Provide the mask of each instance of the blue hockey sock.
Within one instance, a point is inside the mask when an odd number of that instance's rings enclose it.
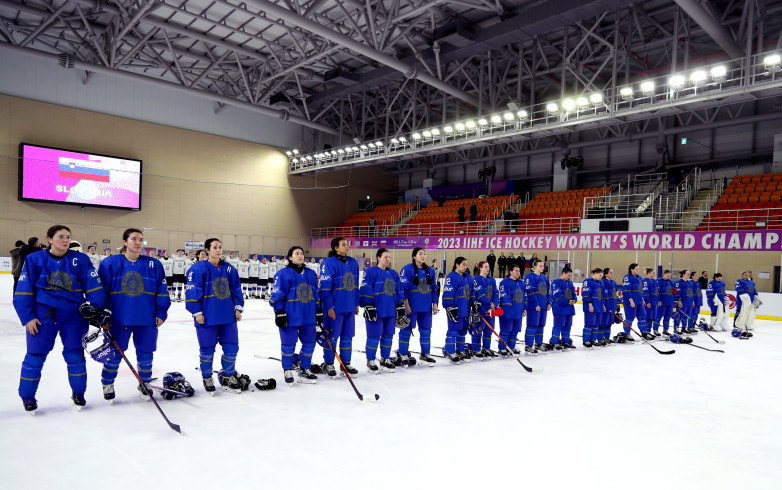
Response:
[[[137,351],[136,355],[137,359],[137,369],[139,376],[145,384],[151,382],[152,375],[153,357],[153,352],[141,352]]]
[[[425,328],[419,328],[420,343],[421,349],[421,353],[426,355],[430,354],[431,340],[431,329]]]
[[[411,335],[412,331],[410,327],[399,330],[399,334],[398,349],[400,355],[405,355],[409,354],[409,342]]]
[[[34,398],[40,381],[41,373],[47,354],[31,354],[27,353],[23,361],[20,375],[19,396],[22,398]]]
[[[302,344],[300,355],[300,361],[302,369],[309,369],[311,366],[313,353],[315,348],[315,342],[307,342]]]
[[[593,327],[589,325],[585,325],[583,329],[583,341],[584,343],[589,342],[592,340],[592,335]]]
[[[380,340],[380,344],[381,358],[386,359],[390,358],[393,342],[393,334],[383,334]]]
[[[536,327],[530,326],[528,325],[525,332],[525,342],[526,346],[531,346],[534,344],[535,336],[535,331]]]
[[[540,345],[542,345],[544,330],[544,326],[538,326],[537,328],[536,326],[535,340],[535,344]]]
[[[460,334],[456,336],[456,352],[464,352],[465,348],[466,340],[466,335],[462,335]]]
[[[369,336],[366,341],[366,356],[367,360],[375,360],[376,356],[376,352],[379,344],[380,339],[376,337],[369,338]]]
[[[117,354],[114,358],[105,362],[103,368],[101,376],[101,380],[102,384],[113,384],[117,376],[118,371],[120,363],[122,362],[122,358]]]
[[[283,370],[288,370],[292,369],[293,365],[293,357],[295,350],[295,343],[285,344],[281,344],[281,362]]]
[[[351,362],[352,354],[352,337],[340,337],[339,353],[343,363],[347,364]]]
[[[221,363],[223,371],[225,376],[232,376],[235,372],[235,363],[238,351],[238,344],[227,343],[225,344],[221,344],[223,352],[221,359]]]
[[[453,330],[448,330],[446,334],[445,341],[445,351],[450,354],[454,354],[456,350],[456,344],[457,332]]]
[[[86,363],[83,349],[64,349],[63,354],[67,367],[69,383],[73,393],[85,393],[87,382]]]
[[[215,350],[214,346],[210,348],[201,348],[199,357],[200,363],[200,368],[202,373],[202,377],[208,378],[212,377],[213,363],[213,359]]]

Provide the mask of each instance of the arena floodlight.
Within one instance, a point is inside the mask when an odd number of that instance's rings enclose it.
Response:
[[[367,145],[363,144],[361,144],[359,148],[362,150],[366,150],[368,149]]]
[[[404,144],[405,143],[407,142],[406,138],[404,136],[400,136],[399,139],[400,143]]]
[[[375,145],[375,144],[371,142],[368,144],[369,148],[374,150],[376,146]]]
[[[424,130],[423,133],[422,132],[424,138],[431,138],[432,136],[432,134],[430,130]]]
[[[682,75],[674,75],[669,78],[668,84],[671,90],[671,91],[675,92],[679,90],[684,86],[685,80]]]
[[[526,110],[521,110],[517,112],[517,115],[520,120],[525,120],[528,118],[528,114]]]
[[[475,121],[471,120],[468,120],[465,124],[466,128],[469,129],[473,129],[477,126],[476,125]]]
[[[338,149],[337,152],[339,155],[343,155],[345,154],[345,150],[341,149]]]
[[[575,110],[576,104],[574,100],[570,99],[566,99],[562,101],[562,108],[563,108],[565,112],[571,112]]]
[[[293,155],[292,151],[288,150],[285,152],[288,157],[292,157]]]
[[[591,94],[590,94],[589,98],[591,103],[597,105],[597,104],[601,104],[603,101],[603,94],[599,92],[595,92]]]
[[[390,140],[391,144],[394,144],[395,145],[399,143],[399,140],[395,139],[397,138],[393,138]]]
[[[444,132],[447,134],[449,134],[453,133],[454,129],[452,126],[448,125],[447,124],[444,128]]]
[[[779,54],[774,53],[765,57],[763,61],[765,68],[768,72],[774,73],[779,72],[782,67],[782,60]]]
[[[499,115],[492,115],[490,121],[491,119],[492,124],[501,124],[502,120],[502,117]]]
[[[412,138],[415,140],[420,140],[422,136],[421,135],[420,133],[416,132],[417,133],[413,133]]]
[[[713,81],[717,83],[722,83],[726,81],[726,77],[727,73],[726,67],[724,65],[720,65],[712,68],[710,71]]]
[[[655,93],[655,85],[653,81],[646,81],[642,83],[640,87],[642,92],[644,96],[650,97],[654,95]]]
[[[359,148],[355,146],[352,147],[354,153],[359,153]]]
[[[589,108],[590,104],[589,100],[585,97],[580,97],[576,99],[576,103],[579,107],[581,109]]]
[[[620,89],[620,95],[624,101],[632,101],[634,98],[634,92],[631,86],[625,86]]]
[[[503,116],[504,120],[507,122],[511,122],[514,120],[514,116],[512,112],[505,112]]]
[[[455,127],[457,131],[462,132],[465,130],[465,124],[460,122],[455,124]]]
[[[488,125],[488,121],[484,118],[482,118],[478,120],[478,124],[481,126],[485,126]]]
[[[337,156],[337,151],[333,150],[331,152],[331,156]]]
[[[690,79],[694,86],[700,88],[706,84],[707,77],[707,73],[703,70],[696,70],[691,74]]]
[[[440,128],[432,128],[431,131],[432,135],[435,136],[439,136],[441,133],[439,129]]]
[[[558,112],[559,108],[557,104],[553,102],[546,104],[546,109],[547,109],[549,113],[554,114]]]
[[[306,157],[307,161],[311,162],[315,159],[310,155],[309,155]]]
[[[292,152],[295,155],[299,155],[299,150],[297,149],[293,149]]]
[[[376,141],[375,144],[378,148],[382,148],[384,145],[385,144],[381,141]]]
[[[292,163],[297,164],[299,162],[298,158],[293,158],[292,161]]]

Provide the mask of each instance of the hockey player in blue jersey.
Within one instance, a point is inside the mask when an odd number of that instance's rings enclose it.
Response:
[[[643,294],[643,305],[645,309],[646,321],[646,329],[643,333],[645,339],[651,340],[656,336],[661,336],[655,327],[653,331],[653,329],[659,297],[659,287],[655,277],[655,273],[653,268],[645,268],[645,274],[646,276],[643,280],[642,288]]]
[[[112,312],[110,332],[122,350],[126,351],[131,336],[133,337],[137,361],[137,371],[144,384],[139,386],[139,397],[146,400],[153,394],[149,386],[152,376],[153,356],[157,346],[158,328],[165,322],[171,301],[167,288],[164,269],[159,260],[142,254],[144,238],[142,232],[131,227],[123,232],[123,252],[106,258],[101,262],[98,272],[104,287],[106,303]],[[101,379],[104,399],[111,401],[115,398],[114,384],[119,366],[122,360],[118,355],[104,363]]]
[[[611,330],[613,325],[617,319],[617,314],[619,313],[618,298],[618,287],[614,279],[614,271],[610,268],[603,268],[603,279],[601,279],[601,285],[603,288],[603,293],[604,303],[606,310],[603,315],[602,324],[598,331],[598,340],[605,340],[607,346],[613,344],[611,335]]]
[[[726,302],[725,284],[721,273],[716,273],[712,276],[712,280],[708,284],[706,293],[707,297],[707,306],[711,309],[710,327],[715,330],[718,328],[722,331],[727,331],[727,319],[729,315],[727,311]]]
[[[658,293],[660,301],[660,305],[657,310],[656,321],[657,325],[661,324],[663,329],[662,335],[666,336],[670,335],[669,329],[670,325],[670,321],[673,313],[675,298],[675,284],[671,279],[671,270],[664,270],[662,278],[658,278]]]
[[[82,338],[88,332],[88,322],[79,315],[80,305],[87,301],[95,307],[104,307],[104,292],[97,272],[86,254],[69,249],[71,238],[70,229],[63,225],[54,225],[47,230],[48,250],[33,252],[26,257],[13,298],[13,304],[19,318],[26,329],[27,352],[22,365],[18,392],[26,411],[34,413],[37,408],[36,394],[45,360],[53,348],[58,333],[63,346],[63,357],[66,363],[74,408],[78,410],[86,404],[84,396],[87,382],[86,367]]]
[[[483,323],[476,329],[478,335],[472,335],[472,347],[475,357],[489,359],[493,357],[497,357],[497,353],[491,350],[492,333],[492,329],[495,325],[495,317],[486,314],[500,304],[499,292],[494,278],[490,276],[490,267],[487,261],[481,261],[479,264],[479,274],[473,278],[473,307],[478,309],[481,318],[485,318],[491,326],[491,329]]]
[[[693,301],[694,297],[689,280],[690,274],[690,270],[681,270],[680,277],[675,286],[675,297],[680,313],[679,315],[674,315],[674,333],[678,334],[689,333],[687,316],[691,316],[691,311],[693,307]]]
[[[543,343],[543,331],[546,323],[547,311],[551,309],[549,298],[550,291],[548,278],[542,274],[545,264],[541,259],[534,259],[530,265],[532,271],[525,276],[525,307],[527,314],[527,327],[525,333],[525,352],[529,354],[537,354],[540,350],[547,351],[549,346]]]
[[[645,309],[643,305],[642,283],[639,277],[639,264],[633,263],[628,268],[628,273],[623,277],[622,292],[622,305],[625,312],[625,323],[623,334],[626,341],[635,341],[630,332],[630,327],[637,318],[638,329],[644,332],[646,327],[646,322]]]
[[[214,394],[215,388],[212,376],[213,359],[216,345],[220,343],[223,353],[221,359],[223,371],[222,382],[223,390],[237,393],[241,392],[241,385],[235,369],[235,364],[239,346],[237,321],[241,321],[244,303],[238,274],[235,267],[222,260],[222,244],[218,238],[208,238],[205,243],[208,259],[195,264],[188,270],[186,292],[186,309],[193,315],[200,351],[200,368],[202,373],[204,388],[210,395]]]
[[[552,291],[551,299],[553,319],[553,323],[552,336],[549,345],[551,349],[561,350],[575,347],[570,336],[572,326],[573,318],[575,314],[576,295],[574,285],[571,279],[572,274],[572,270],[569,266],[565,266],[559,279],[554,280],[551,285]]]
[[[736,300],[735,327],[740,329],[753,330],[755,321],[756,309],[762,304],[754,282],[752,279],[752,270],[747,270],[742,273],[740,278],[735,282]]]
[[[400,330],[398,343],[399,347],[398,357],[395,362],[399,365],[412,365],[416,363],[409,355],[409,341],[413,329],[418,327],[421,352],[419,359],[421,364],[434,367],[435,361],[430,355],[432,318],[438,311],[437,307],[439,300],[439,286],[435,269],[426,265],[426,250],[420,247],[415,247],[412,252],[412,262],[404,266],[400,272],[400,280],[403,287],[404,302],[405,310],[410,320],[409,326]]]
[[[331,240],[331,250],[328,254],[328,258],[321,264],[319,291],[322,307],[327,314],[324,318],[322,329],[330,337],[332,347],[339,349],[340,357],[350,376],[358,376],[358,370],[350,365],[352,350],[352,340],[355,335],[355,317],[359,311],[359,274],[357,261],[347,255],[350,249],[347,240],[343,237],[338,237]],[[324,347],[324,362],[320,368],[325,374],[334,379],[337,375],[334,365],[335,354],[329,347]]]
[[[582,303],[584,315],[583,343],[584,347],[589,348],[597,346],[606,346],[605,340],[600,338],[599,331],[599,322],[602,322],[603,316],[606,310],[603,300],[603,287],[601,283],[603,272],[603,268],[596,268],[591,271],[591,277],[586,279],[583,284],[582,291]]]
[[[316,341],[316,324],[322,323],[323,317],[318,291],[318,279],[316,273],[305,266],[304,250],[299,246],[292,246],[287,253],[288,265],[280,269],[274,276],[270,303],[275,313],[275,323],[279,328],[281,343],[281,360],[285,382],[292,387],[294,380],[293,361],[297,339],[301,341],[299,382],[309,384],[317,383],[317,377],[311,370],[311,363]]]
[[[390,268],[391,262],[391,255],[387,249],[381,248],[376,253],[377,264],[365,270],[361,284],[359,301],[364,310],[364,315],[367,332],[366,351],[368,371],[376,374],[382,371],[395,372],[395,366],[390,357],[394,334],[396,329],[396,317],[398,311],[404,312],[404,291],[398,273]],[[382,356],[378,364],[376,356],[379,345]]]
[[[500,305],[504,312],[499,318],[500,330],[500,335],[507,344],[511,351],[505,350],[504,345],[500,345],[499,352],[501,356],[506,357],[520,354],[520,350],[516,349],[516,344],[518,341],[518,335],[521,331],[523,317],[526,316],[525,305],[525,288],[524,281],[520,280],[521,273],[519,265],[514,263],[508,266],[508,277],[502,280],[500,284]]]
[[[465,344],[469,321],[472,302],[472,278],[467,271],[469,266],[465,257],[456,257],[453,264],[453,269],[444,280],[442,304],[447,316],[447,329],[444,350],[444,354],[452,364],[458,364],[471,361],[465,352]]]
[[[701,308],[703,305],[703,299],[702,288],[699,281],[692,277],[692,274],[690,280],[690,287],[693,292],[693,305],[691,311],[690,317],[688,320],[688,327],[692,333],[698,333],[699,329],[695,327],[699,318]]]

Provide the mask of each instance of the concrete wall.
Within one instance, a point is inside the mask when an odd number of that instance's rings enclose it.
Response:
[[[395,181],[384,177],[379,169],[371,167],[306,176],[289,176],[283,148],[269,146],[14,97],[0,94],[0,243],[10,249],[15,241],[33,236],[44,237],[46,229],[54,223],[64,223],[72,228],[74,238],[84,243],[109,239],[112,247],[118,246],[122,231],[128,227],[149,228],[145,235],[151,246],[170,249],[183,246],[184,240],[202,240],[209,236],[221,236],[227,249],[267,253],[282,253],[293,243],[308,245],[311,227],[336,226],[356,210],[358,200],[369,195],[381,202],[395,202]],[[142,210],[137,212],[18,201],[18,146],[20,142],[143,159]]]

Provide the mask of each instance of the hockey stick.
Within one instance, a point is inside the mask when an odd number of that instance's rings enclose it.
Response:
[[[324,332],[323,336],[327,342],[329,346],[343,370],[343,372],[349,380],[351,385],[359,400],[364,401],[363,395],[359,392],[339,355],[334,348],[328,335]],[[379,395],[374,393],[374,400],[379,400]]]
[[[701,327],[699,323],[696,323],[696,326],[708,336],[717,343],[720,344],[725,344],[725,341],[720,340],[716,339],[712,336],[711,336],[707,330]],[[695,324],[695,321],[690,317],[684,313],[680,312],[682,314]]]
[[[502,338],[494,329],[482,315],[481,318],[494,334],[506,348],[509,352],[513,353],[512,349],[508,345]],[[539,372],[543,371],[543,368],[533,368],[525,365],[518,357],[519,356],[514,356],[518,363],[528,372]]]
[[[710,349],[703,347],[690,343],[685,345],[689,345],[708,351],[713,352],[726,353],[722,350],[716,349]]]
[[[630,330],[638,335],[643,342],[651,347],[660,354],[665,355],[675,354],[676,350],[662,351],[656,347],[650,342],[645,339],[642,335],[623,319],[622,318],[622,323],[630,329]]]
[[[119,345],[110,332],[108,323],[107,325],[102,326],[108,337],[113,343],[118,352],[120,353],[123,359],[141,385],[146,386],[136,370],[132,365]],[[162,410],[156,400],[154,396],[150,396],[150,399],[153,403],[170,428],[181,434],[180,426],[171,422]]]

